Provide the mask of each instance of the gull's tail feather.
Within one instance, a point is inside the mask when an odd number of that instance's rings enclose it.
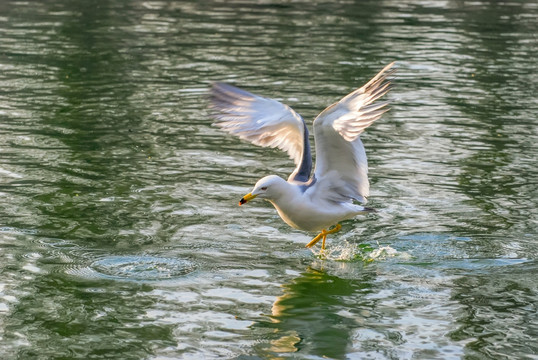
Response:
[[[369,207],[360,206],[361,210],[359,210],[359,214],[378,213],[377,212],[377,210],[373,208]]]

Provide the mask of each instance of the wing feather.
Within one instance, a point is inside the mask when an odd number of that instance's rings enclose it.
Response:
[[[214,83],[211,89],[211,107],[214,112],[213,116],[215,121],[214,125],[231,134],[256,145],[265,147],[278,148],[288,153],[297,167],[290,177],[302,181],[307,181],[310,175],[312,164],[310,149],[308,142],[308,131],[301,116],[288,106],[276,100],[259,96],[225,83]]]
[[[366,203],[369,192],[368,170],[367,159],[363,144],[359,135],[369,126],[390,109],[387,107],[388,101],[373,103],[392,89],[388,77],[395,72],[392,68],[395,63],[390,63],[364,86],[352,92],[320,113],[314,122],[314,133],[316,148],[316,165],[314,174],[320,187],[325,191],[318,192],[327,200],[341,202],[350,202],[354,200]]]

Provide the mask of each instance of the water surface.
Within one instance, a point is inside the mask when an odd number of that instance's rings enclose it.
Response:
[[[386,359],[535,359],[538,330],[537,157],[538,144],[537,5],[532,1],[364,1],[358,2],[244,1],[8,1],[0,4],[0,312],[0,352],[2,359],[199,359],[203,358]],[[286,155],[276,150],[258,148],[213,129],[207,106],[207,89],[212,81],[224,81],[285,102],[310,122],[323,108],[364,83],[382,67],[396,59],[398,66],[397,86],[389,95],[392,109],[362,136],[370,163],[371,195],[369,205],[378,209],[378,214],[343,222],[343,231],[330,239],[331,254],[324,260],[303,247],[313,236],[284,225],[270,205],[259,201],[239,208],[236,203],[260,177],[274,173],[286,178],[293,166]],[[360,249],[393,249],[372,261],[362,261]]]

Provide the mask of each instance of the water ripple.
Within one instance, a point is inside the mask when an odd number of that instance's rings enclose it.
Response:
[[[124,281],[157,281],[174,279],[186,276],[195,271],[197,267],[195,263],[189,260],[184,259],[166,258],[150,256],[139,256],[135,255],[131,256],[126,255],[124,256],[109,256],[96,260],[87,267],[67,269],[67,273],[89,279],[104,279]]]

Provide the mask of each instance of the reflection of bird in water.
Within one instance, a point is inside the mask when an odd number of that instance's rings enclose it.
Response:
[[[286,223],[295,228],[308,231],[322,231],[306,247],[314,246],[320,239],[324,250],[327,235],[338,231],[342,228],[338,222],[374,210],[356,204],[356,202],[366,203],[369,192],[367,160],[365,150],[359,135],[387,110],[387,102],[374,102],[390,90],[390,83],[386,78],[394,72],[392,62],[361,88],[352,92],[336,103],[329,106],[316,117],[313,124],[316,153],[316,167],[311,176],[312,162],[307,127],[302,117],[289,107],[275,100],[255,95],[227,84],[215,83],[212,88],[211,99],[216,121],[215,125],[232,134],[258,145],[268,147],[276,147],[285,151],[295,160],[296,168],[286,181],[275,175],[266,176],[258,181],[251,192],[239,200],[241,205],[257,197],[270,201]],[[336,225],[331,230],[327,230],[331,225]]]
[[[371,272],[355,274],[353,280],[329,274],[325,271],[309,267],[299,276],[288,283],[282,285],[283,294],[276,299],[272,307],[270,322],[261,321],[257,325],[274,331],[266,337],[267,342],[260,344],[260,348],[273,355],[277,353],[282,354],[300,351],[314,356],[338,359],[345,358],[352,340],[353,333],[364,319],[362,312],[372,304],[365,305],[361,297],[361,293],[366,293],[371,286]],[[353,315],[347,311],[350,302],[354,302]],[[350,269],[346,267],[342,273],[347,273]],[[353,268],[357,268],[357,264],[353,264]]]

